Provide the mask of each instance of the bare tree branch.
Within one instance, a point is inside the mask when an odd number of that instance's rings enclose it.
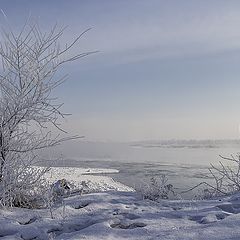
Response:
[[[53,89],[57,87],[65,81],[66,76],[58,78],[55,75],[64,63],[72,62],[97,52],[96,51],[78,52],[71,55],[70,51],[91,28],[87,29],[81,33],[71,42],[62,47],[61,41],[65,28],[54,25],[49,32],[43,33],[37,23],[31,24],[27,21],[18,34],[12,31],[3,30],[0,45],[0,55],[2,59],[2,66],[0,76],[0,204],[11,205],[19,196],[19,189],[25,189],[27,192],[26,185],[29,189],[42,179],[43,171],[38,172],[32,169],[33,162],[39,161],[38,151],[42,149],[56,146],[65,141],[82,138],[82,136],[72,136],[56,134],[51,133],[53,128],[58,132],[64,134],[68,134],[61,126],[59,119],[69,115],[61,111],[62,103],[58,103],[56,98],[52,96]]]

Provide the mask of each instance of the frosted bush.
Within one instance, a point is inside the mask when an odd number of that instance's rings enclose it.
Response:
[[[175,191],[174,193],[173,185],[168,183],[168,178],[165,176],[167,175],[159,175],[161,176],[151,178],[149,183],[147,185],[146,183],[141,186],[139,190],[139,191],[142,195],[144,199],[149,199],[155,201],[159,200],[160,199],[167,199],[171,198],[175,196]]]
[[[195,199],[210,199],[223,196],[230,195],[235,193],[240,192],[240,155],[238,154],[235,156],[231,155],[231,157],[227,157],[219,156],[225,161],[219,161],[218,165],[211,164],[211,168],[209,168],[209,175],[206,176],[206,179],[211,179],[211,181],[205,181],[200,183],[185,191],[181,192],[184,193],[192,191],[198,189],[196,196],[195,194]]]

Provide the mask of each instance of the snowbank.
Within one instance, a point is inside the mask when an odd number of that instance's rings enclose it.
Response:
[[[53,183],[60,179],[65,179],[70,182],[77,187],[82,184],[82,183],[87,184],[90,189],[91,192],[107,191],[111,190],[120,191],[134,191],[134,189],[125,185],[115,181],[111,178],[107,176],[91,175],[92,174],[101,174],[118,173],[119,171],[115,169],[93,168],[84,168],[62,167],[52,167],[46,174],[45,176],[50,183]]]
[[[64,200],[64,205],[55,206],[53,213],[54,219],[51,219],[49,210],[44,209],[40,210],[14,209],[13,211],[0,210],[0,233],[1,239],[79,239],[96,240],[117,239],[144,240],[148,239],[177,240],[224,240],[228,239],[235,240],[240,240],[240,195],[230,198],[211,200],[213,201],[163,201],[159,203],[143,200],[138,196],[136,192],[111,192],[97,193],[70,197]]]
[[[0,239],[37,239],[41,240],[50,239],[69,239],[74,240],[78,239],[93,240],[156,240],[154,239],[164,240],[240,240],[240,194],[229,197],[201,201],[179,200],[169,201],[163,200],[158,203],[147,200],[143,200],[139,194],[135,192],[130,188],[114,181],[110,178],[105,176],[82,175],[91,172],[105,172],[103,170],[63,168],[53,168],[48,174],[49,181],[64,178],[75,181],[91,181],[97,185],[103,192],[72,196],[64,199],[63,203],[56,204],[52,209],[51,213],[49,209],[37,209],[33,210],[16,208],[8,210],[0,209]],[[120,190],[118,191],[107,191],[109,190]]]

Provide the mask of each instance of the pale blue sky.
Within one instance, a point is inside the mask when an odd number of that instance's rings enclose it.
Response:
[[[42,28],[46,29],[57,22],[61,25],[68,25],[65,40],[69,40],[88,27],[93,28],[76,47],[76,51],[100,50],[99,53],[86,58],[65,67],[64,72],[69,73],[69,80],[55,92],[61,101],[65,102],[64,109],[73,114],[66,124],[66,128],[81,135],[85,135],[88,140],[137,140],[183,138],[239,138],[240,108],[240,1],[236,0],[155,0],[144,1],[138,0],[42,0],[0,0],[0,7],[8,17],[10,24],[16,29],[23,24],[29,14],[38,20]],[[4,26],[5,22],[1,15],[0,25]]]

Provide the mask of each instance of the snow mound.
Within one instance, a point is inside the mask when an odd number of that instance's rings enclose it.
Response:
[[[118,173],[119,171],[115,169],[109,169],[99,168],[101,169],[93,168],[84,168],[64,167],[51,167],[49,171],[47,172],[45,176],[49,183],[51,184],[56,182],[60,179],[65,179],[73,185],[78,189],[82,189],[84,186],[86,192],[97,192],[113,190],[118,191],[134,191],[134,189],[123,184],[115,181],[110,177],[106,176],[94,175],[91,174],[101,174]]]

